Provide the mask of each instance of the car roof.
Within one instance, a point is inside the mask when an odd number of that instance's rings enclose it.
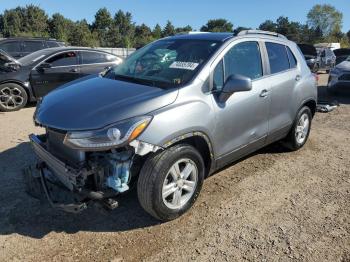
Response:
[[[43,41],[48,41],[63,42],[63,41],[55,39],[56,38],[50,38],[34,37],[11,37],[7,38],[0,38],[0,41],[6,41],[11,40],[9,41],[18,40],[29,40],[34,41],[32,40]]]
[[[218,33],[200,32],[192,32],[188,33],[178,34],[174,36],[167,37],[164,39],[186,39],[191,40],[189,39],[195,40],[199,40],[218,41],[223,42],[229,39],[234,37],[234,34],[232,33]]]

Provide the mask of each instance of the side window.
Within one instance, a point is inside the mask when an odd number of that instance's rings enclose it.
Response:
[[[294,55],[288,46],[287,48],[286,46],[288,55],[290,66],[290,68],[296,68],[297,64],[297,61]]]
[[[24,41],[23,44],[23,51],[26,52],[30,52],[30,53],[40,50],[44,48],[43,43],[42,41]]]
[[[283,45],[274,43],[266,42],[266,46],[268,54],[270,64],[270,68],[271,74],[273,74],[281,72],[289,69],[289,61],[286,49],[287,48]]]
[[[65,52],[67,53],[62,53],[48,59],[46,62],[51,64],[53,66],[51,67],[63,66],[78,65],[77,54],[76,52]]]
[[[1,49],[8,53],[15,52],[21,52],[21,48],[20,43],[19,41],[12,41],[10,42],[1,43],[0,45],[0,49]]]
[[[214,70],[213,77],[213,90],[222,90],[224,83],[224,73],[223,60],[221,60],[217,65]]]
[[[85,51],[81,52],[82,56],[82,64],[90,64],[101,63],[105,63],[116,60],[116,58],[115,56],[104,53],[96,52],[83,52]]]
[[[227,53],[224,57],[225,73],[225,81],[230,75],[235,74],[239,74],[250,78],[253,80],[261,77],[263,74],[261,55],[259,45],[257,42],[242,42],[232,47]]]

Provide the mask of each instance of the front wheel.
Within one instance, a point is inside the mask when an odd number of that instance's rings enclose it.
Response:
[[[311,128],[312,116],[312,114],[310,108],[306,106],[303,106],[299,111],[292,127],[287,137],[285,143],[287,147],[293,151],[295,151],[303,147],[307,140],[309,136]]]
[[[28,98],[27,94],[23,87],[17,84],[11,83],[0,84],[0,111],[8,112],[12,111],[16,111],[22,108],[26,105]]]
[[[150,214],[159,220],[166,221],[172,220],[180,216],[192,207],[198,196],[203,183],[205,170],[203,159],[197,150],[192,146],[185,144],[180,144],[165,150],[148,158],[140,172],[137,188],[139,201],[142,207]]]

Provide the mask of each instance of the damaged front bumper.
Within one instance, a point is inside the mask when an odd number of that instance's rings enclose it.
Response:
[[[52,207],[71,213],[78,213],[86,209],[91,201],[97,201],[105,207],[112,209],[116,208],[118,206],[118,202],[110,197],[114,197],[119,193],[108,190],[104,192],[95,191],[88,189],[84,186],[85,180],[88,176],[100,172],[97,170],[84,168],[76,169],[66,164],[48,151],[44,142],[37,135],[30,135],[30,142],[39,160],[39,161],[35,166],[31,166],[24,169],[23,174],[27,193],[32,196],[40,200],[47,200]]]

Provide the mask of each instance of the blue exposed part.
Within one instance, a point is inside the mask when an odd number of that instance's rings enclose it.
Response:
[[[130,173],[131,160],[130,159],[130,152],[121,152],[119,153],[115,153],[111,154],[108,163],[109,161],[109,175],[106,180],[106,186],[110,187],[111,188],[120,193],[127,191],[129,188],[127,184],[128,184]]]

